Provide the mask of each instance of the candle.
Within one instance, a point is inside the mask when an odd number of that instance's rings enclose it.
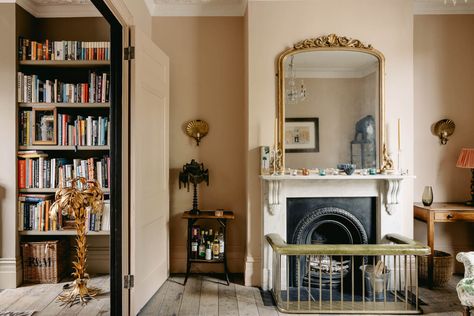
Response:
[[[398,151],[401,151],[401,121],[399,117],[398,122],[398,126],[397,124],[398,130]]]

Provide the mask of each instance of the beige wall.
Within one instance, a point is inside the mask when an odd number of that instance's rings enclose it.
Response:
[[[376,73],[359,78],[305,78],[304,82],[308,93],[306,99],[295,104],[287,104],[285,110],[285,118],[294,118],[315,117],[319,118],[319,153],[287,153],[285,163],[287,168],[336,168],[337,163],[351,163],[351,143],[354,139],[356,122],[370,114],[376,118],[376,90],[379,84],[375,81]]]
[[[0,288],[15,287],[17,282],[15,262],[17,245],[16,220],[16,136],[16,130],[15,126],[16,118],[15,96],[16,86],[16,68],[15,64],[16,38],[14,29],[15,21],[15,4],[0,4],[0,26],[2,30],[0,33],[0,41],[2,45],[0,52],[0,121],[2,139],[2,144],[0,154],[0,196]]]
[[[433,187],[434,201],[440,202],[469,200],[470,170],[455,167],[457,158],[462,147],[474,147],[474,95],[471,90],[474,79],[474,44],[471,39],[474,26],[474,15],[431,15],[429,16],[414,16],[414,78],[415,128],[414,132],[415,148],[415,172],[417,176],[414,188],[414,200],[420,202],[424,186],[429,185]],[[436,249],[447,251],[454,254],[461,251],[474,249],[473,224],[437,224],[435,232]],[[453,119],[456,125],[455,132],[446,145],[440,145],[438,138],[431,134],[432,123],[445,118]],[[424,224],[415,222],[415,235],[417,239],[426,241],[426,228]],[[459,264],[457,270],[462,271]]]
[[[404,167],[413,171],[413,126],[413,29],[412,0],[363,0],[359,1],[345,0],[331,1],[319,0],[305,1],[250,1],[247,12],[248,26],[248,101],[247,194],[247,236],[246,271],[245,280],[246,284],[260,284],[261,239],[261,204],[258,156],[258,146],[273,144],[273,127],[276,105],[275,63],[278,54],[299,40],[334,33],[359,39],[372,45],[383,53],[386,59],[386,115],[388,126],[394,126],[399,116],[402,121],[402,142],[404,150],[402,156]],[[398,212],[403,223],[407,223],[404,234],[411,237],[413,233],[411,224],[413,220],[412,208],[413,192],[412,180],[405,180],[402,189],[402,200]],[[388,144],[391,151],[396,149],[395,136],[393,132]]]
[[[192,207],[192,190],[178,189],[178,173],[184,164],[196,159],[209,169],[210,179],[209,188],[202,184],[198,188],[200,209],[212,209],[219,208],[232,209],[236,215],[236,219],[230,223],[227,247],[230,271],[242,273],[245,244],[245,190],[244,143],[245,139],[244,100],[244,57],[243,38],[244,26],[242,17],[218,17],[208,18],[180,17],[176,18],[156,17],[153,20],[153,40],[170,57],[170,231],[170,266],[172,272],[185,272],[186,248],[186,221],[181,218],[182,212]],[[183,130],[183,123],[193,119],[202,119],[208,122],[210,127],[209,133],[198,147],[193,139],[188,137]],[[214,269],[217,267],[206,265],[196,269]]]

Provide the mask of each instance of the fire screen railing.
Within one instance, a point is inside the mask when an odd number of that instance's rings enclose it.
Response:
[[[325,244],[288,244],[277,234],[270,234],[265,236],[273,250],[271,290],[279,311],[286,313],[356,313],[379,314],[418,314],[422,312],[419,307],[418,264],[419,257],[430,254],[430,248],[400,235],[390,234],[385,236],[386,244],[341,245]],[[291,273],[290,269],[296,269],[295,273]]]

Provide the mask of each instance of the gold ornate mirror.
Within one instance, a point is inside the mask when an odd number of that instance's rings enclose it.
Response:
[[[278,60],[278,146],[281,151],[283,168],[299,169],[304,168],[334,168],[341,163],[355,163],[357,169],[374,168],[383,168],[386,163],[381,151],[384,145],[384,56],[378,51],[358,40],[331,35],[301,41],[282,53]]]

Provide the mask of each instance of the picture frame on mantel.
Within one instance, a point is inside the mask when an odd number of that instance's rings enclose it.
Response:
[[[285,153],[292,153],[319,152],[319,118],[315,117],[309,118],[285,118]]]

